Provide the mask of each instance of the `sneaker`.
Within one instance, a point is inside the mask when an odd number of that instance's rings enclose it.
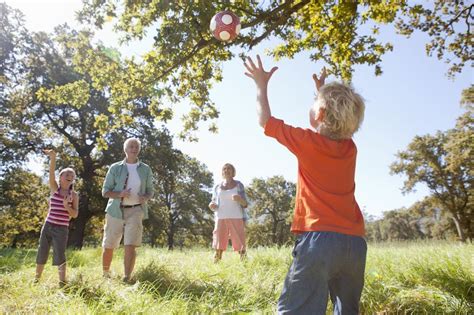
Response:
[[[64,288],[67,284],[67,282],[65,281],[59,281],[59,288]]]
[[[109,279],[112,278],[112,275],[110,271],[103,271],[103,278]]]

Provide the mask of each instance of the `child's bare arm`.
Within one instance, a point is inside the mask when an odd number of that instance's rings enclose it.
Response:
[[[72,192],[72,193],[65,197],[64,202],[64,206],[68,213],[72,218],[77,218],[78,214],[78,203],[79,205],[78,195],[76,192]],[[72,202],[72,207],[70,203],[70,202]]]
[[[257,61],[258,65],[257,67],[250,57],[247,57],[247,61],[244,64],[248,72],[245,72],[245,76],[246,75],[254,80],[257,86],[257,113],[259,121],[260,126],[264,127],[267,121],[271,116],[271,112],[268,100],[267,89],[268,83],[270,79],[273,74],[278,68],[274,67],[268,72],[263,69],[263,66],[259,55],[257,55]]]
[[[313,74],[312,77],[315,83],[316,90],[319,91],[321,87],[325,84],[325,80],[327,76],[326,68],[324,66],[318,79],[318,76],[315,74]]]
[[[53,192],[57,191],[58,187],[58,185],[55,178],[55,172],[56,156],[56,152],[52,149],[44,149],[43,152],[49,156],[50,160],[49,176],[49,180],[50,190]]]

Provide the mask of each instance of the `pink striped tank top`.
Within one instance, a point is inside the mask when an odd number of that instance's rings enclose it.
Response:
[[[47,216],[46,221],[53,224],[64,226],[69,226],[69,221],[70,219],[69,214],[65,208],[63,202],[64,198],[59,192],[60,188],[50,197],[50,204],[49,211]]]

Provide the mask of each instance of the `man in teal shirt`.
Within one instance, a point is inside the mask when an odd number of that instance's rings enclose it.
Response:
[[[143,226],[142,221],[148,218],[148,210],[147,203],[153,196],[153,175],[150,167],[146,164],[138,160],[141,144],[139,140],[135,138],[129,138],[124,143],[124,150],[126,157],[123,161],[115,163],[110,166],[105,179],[102,190],[102,195],[109,199],[106,208],[106,221],[104,229],[102,262],[103,266],[103,273],[105,277],[110,277],[110,266],[112,261],[114,249],[119,247],[123,235],[125,248],[124,257],[124,282],[130,282],[136,259],[136,247],[140,246],[142,241]]]

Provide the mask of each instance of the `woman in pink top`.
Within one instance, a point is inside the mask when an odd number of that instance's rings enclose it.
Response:
[[[68,235],[69,219],[78,217],[78,194],[74,191],[73,186],[76,175],[72,168],[66,168],[60,171],[59,176],[59,186],[55,178],[56,151],[52,150],[43,150],[50,158],[49,182],[51,193],[49,211],[41,231],[37,256],[36,260],[37,264],[35,281],[39,281],[47,261],[51,244],[53,247],[53,265],[58,266],[59,278],[59,285],[62,286],[66,283],[66,259],[65,254]]]
[[[216,251],[214,260],[216,263],[221,260],[223,251],[226,250],[229,239],[231,239],[233,250],[239,252],[242,260],[245,257],[246,251],[244,223],[248,218],[244,209],[248,206],[243,185],[240,181],[234,180],[235,172],[235,167],[228,163],[223,166],[222,171],[223,182],[215,186],[212,199],[208,207],[215,212],[215,228],[213,232],[213,247]]]

